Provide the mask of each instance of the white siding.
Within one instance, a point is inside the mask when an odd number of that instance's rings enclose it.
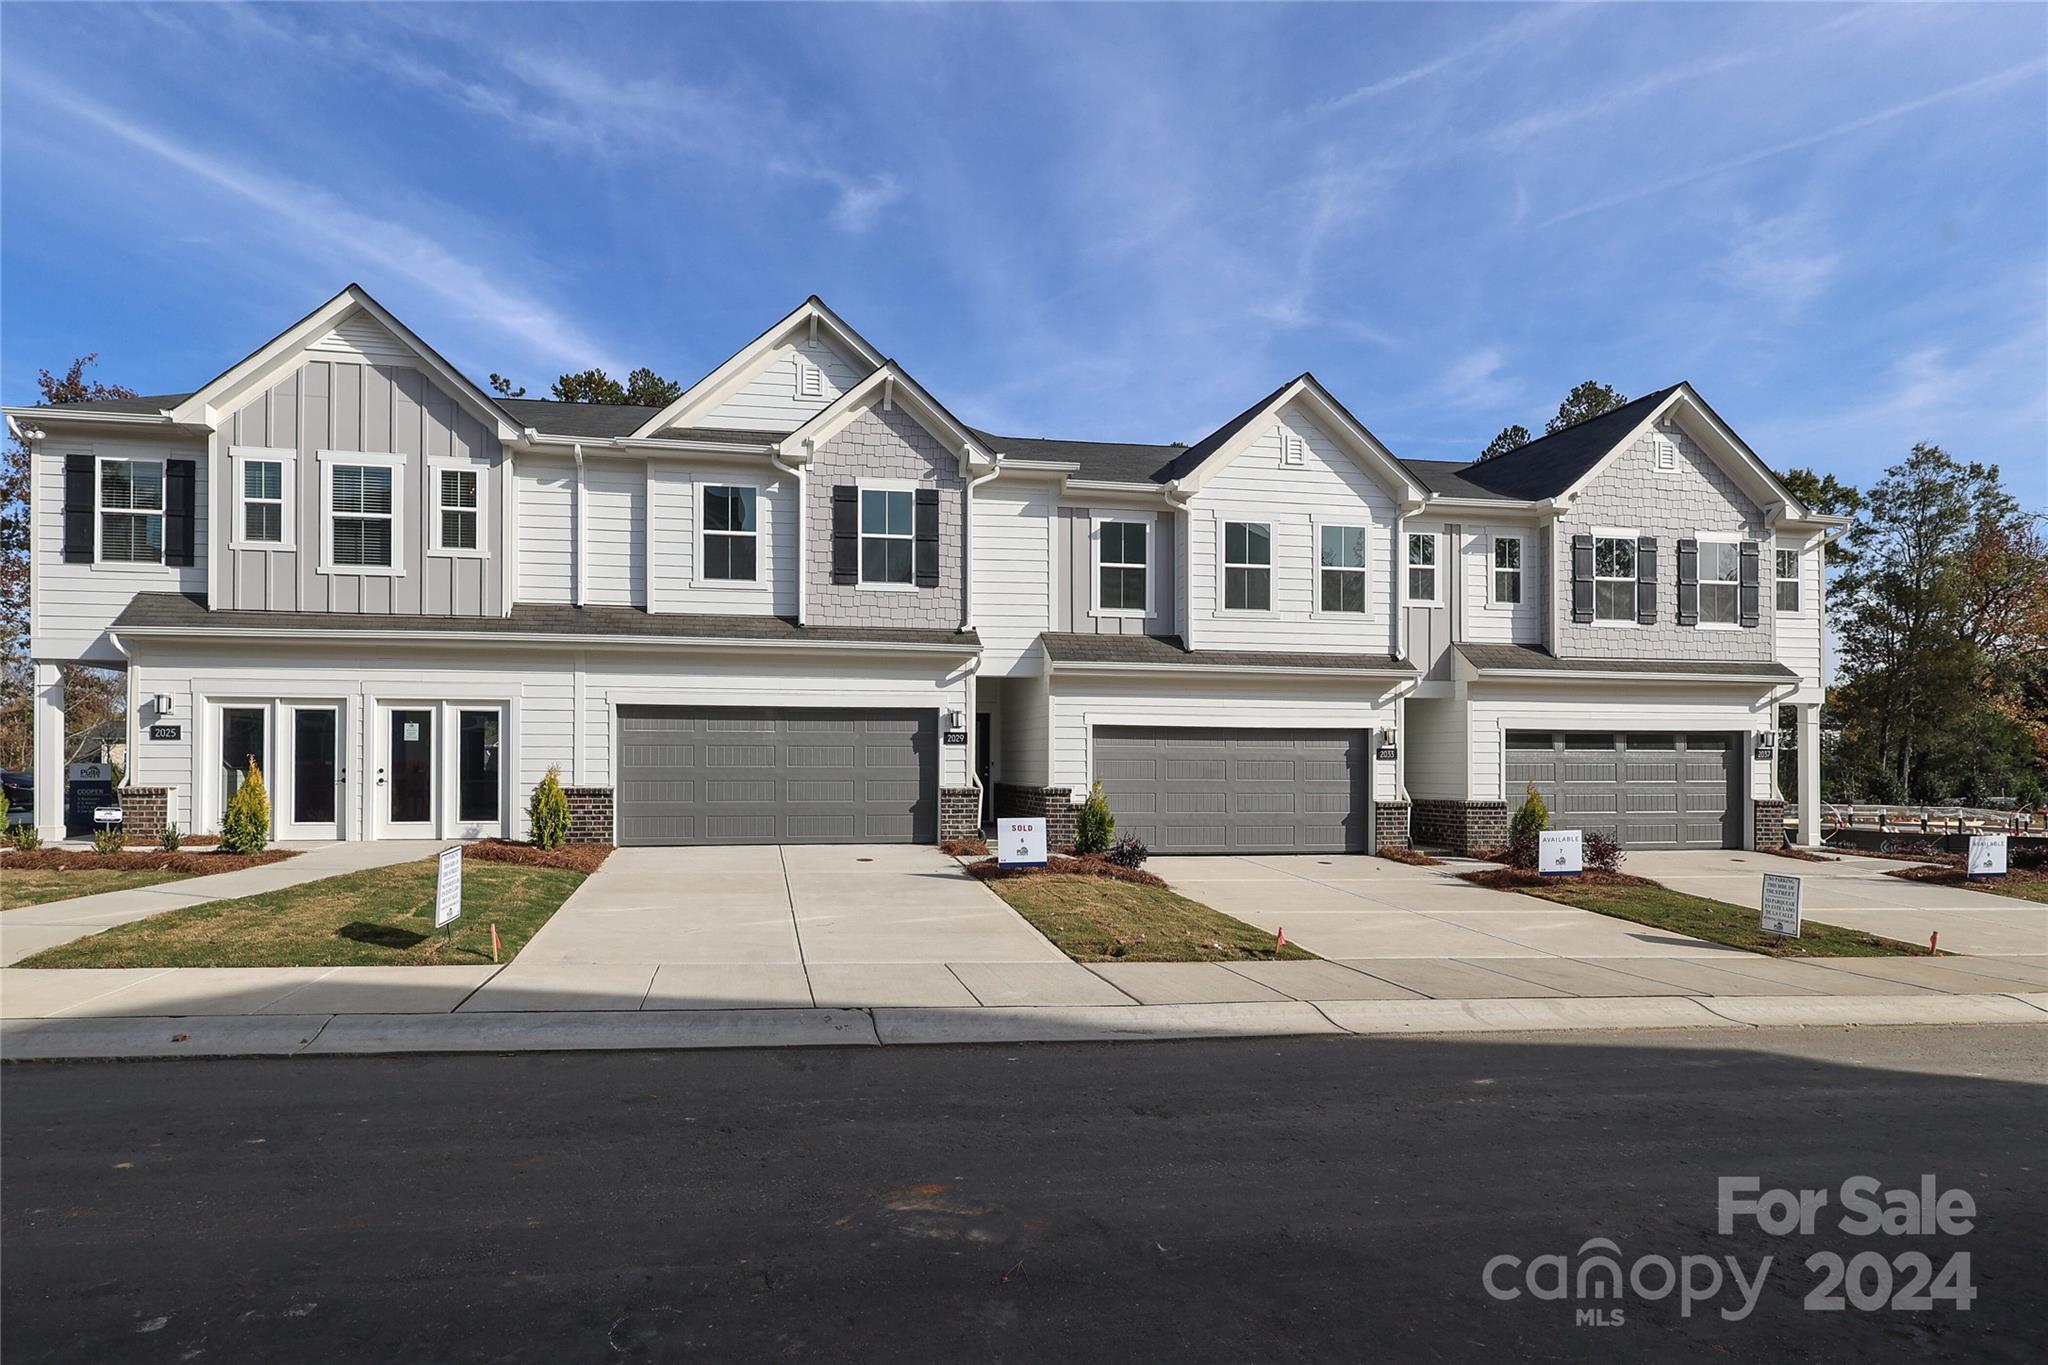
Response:
[[[1406,778],[1410,796],[1416,798],[1465,799],[1468,777],[1468,713],[1465,703],[1448,699],[1410,699],[1406,703],[1403,716]]]
[[[361,359],[382,362],[398,361],[417,366],[420,358],[410,347],[367,312],[358,311],[345,318],[325,336],[307,346],[308,351],[351,356]]]
[[[764,356],[759,367],[743,386],[714,408],[690,420],[693,426],[784,433],[796,430],[866,375],[866,367],[853,361],[826,342],[806,339],[775,348]],[[800,396],[797,385],[798,359],[817,368],[823,379],[817,396]]]
[[[1822,697],[1822,587],[1823,551],[1818,547],[1802,549],[1804,537],[1792,536],[1778,539],[1775,549],[1800,551],[1800,598],[1797,613],[1775,613],[1777,659],[1800,674],[1800,688],[1787,702],[1821,701]],[[1769,579],[1768,590],[1775,602],[1775,554],[1771,554],[1769,563],[1762,567]]]
[[[1463,593],[1460,638],[1470,642],[1540,644],[1542,639],[1543,599],[1546,579],[1536,527],[1504,525],[1491,527],[1464,525],[1457,534]],[[1492,599],[1493,577],[1493,542],[1496,535],[1521,537],[1522,543],[1522,593],[1520,604],[1495,604]]]
[[[1396,508],[1391,495],[1317,424],[1292,406],[1281,415],[1288,430],[1304,438],[1308,450],[1303,466],[1282,466],[1279,425],[1272,427],[1203,488],[1190,505],[1187,626],[1201,649],[1387,652],[1393,647],[1390,582]],[[1319,558],[1313,526],[1319,521],[1353,521],[1367,525],[1368,602],[1364,615],[1315,613]],[[1266,612],[1227,612],[1222,609],[1222,526],[1229,521],[1268,522],[1273,534],[1272,609]]]
[[[589,459],[584,466],[584,487],[587,522],[582,547],[588,561],[584,584],[585,602],[594,605],[644,605],[646,577],[646,494],[647,468],[645,462]]]
[[[1046,677],[1043,672],[982,683],[1001,689],[1003,701],[1000,729],[997,737],[996,780],[1011,785],[1045,785],[1048,779],[1048,746],[1050,730],[1050,694]],[[1033,650],[1033,659],[1042,664],[1038,650]]]
[[[798,542],[795,481],[788,476],[689,468],[661,460],[649,466],[649,492],[652,535],[654,611],[683,613],[796,615]],[[745,485],[757,489],[757,584],[739,584],[697,579],[700,490],[707,485]]]
[[[1455,542],[1443,523],[1409,521],[1393,539],[1394,572],[1404,601],[1406,658],[1421,670],[1428,683],[1443,684],[1451,677],[1450,650],[1453,632],[1451,599],[1459,570],[1452,547]],[[1433,601],[1422,601],[1407,596],[1408,538],[1427,534],[1435,537],[1436,586]]]
[[[120,662],[122,657],[107,637],[106,630],[136,594],[146,592],[207,593],[209,473],[206,447],[199,443],[104,437],[85,439],[54,436],[41,444],[34,459],[31,654],[37,660]],[[187,568],[141,563],[66,563],[63,558],[65,461],[71,453],[105,458],[192,459],[196,466],[195,509],[195,563]],[[101,533],[96,511],[94,526],[95,547]]]
[[[983,676],[999,676],[1035,670],[1036,665],[1027,665],[1038,635],[1051,627],[1052,593],[1051,533],[1055,511],[1054,491],[1049,487],[1009,485],[1000,479],[978,488],[973,495],[973,538],[974,622],[984,647]]]
[[[1503,791],[1504,735],[1508,730],[1741,732],[1748,735],[1772,727],[1773,718],[1755,707],[1756,696],[1735,688],[1707,689],[1681,685],[1638,684],[1584,681],[1517,685],[1471,700],[1471,733],[1472,799],[1518,801],[1520,794]],[[1749,763],[1751,797],[1771,796],[1769,764]]]
[[[517,462],[517,600],[521,602],[562,603],[570,602],[574,552],[573,465],[570,461],[521,456]]]

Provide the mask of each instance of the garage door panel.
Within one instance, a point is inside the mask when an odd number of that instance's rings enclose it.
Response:
[[[1611,832],[1626,848],[1739,847],[1740,800],[1735,786],[1740,774],[1741,746],[1728,735],[1660,733],[1626,734],[1518,732],[1508,735],[1506,769],[1511,794],[1534,782],[1551,810],[1555,827]]]
[[[832,710],[624,707],[619,714],[618,834],[623,843],[636,845],[795,842],[932,842],[937,836],[937,720],[931,713]]]
[[[1356,851],[1366,848],[1370,813],[1367,757],[1363,732],[1155,727],[1118,727],[1096,732],[1093,763],[1123,833],[1132,834],[1158,852]]]

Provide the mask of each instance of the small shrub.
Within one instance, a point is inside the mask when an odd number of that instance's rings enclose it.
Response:
[[[42,839],[32,820],[24,823],[8,825],[7,830],[7,841],[12,848],[24,852],[38,850],[42,845]]]
[[[529,804],[529,820],[533,844],[542,849],[551,850],[562,845],[568,837],[570,825],[570,810],[567,796],[560,783],[558,766],[551,766],[540,783],[535,788]]]
[[[99,828],[94,833],[93,841],[95,852],[102,854],[112,854],[121,852],[125,846],[126,839],[125,832],[118,826]]]
[[[1115,821],[1099,779],[1092,784],[1089,794],[1076,816],[1075,852],[1078,856],[1105,852],[1109,847],[1114,833]]]
[[[235,854],[255,854],[263,851],[269,839],[271,815],[267,791],[259,765],[252,758],[247,777],[229,800],[222,824],[220,846],[224,851]]]
[[[11,805],[5,794],[4,789],[0,789],[0,829],[4,829],[8,823],[8,815]]]
[[[161,836],[161,846],[164,851],[174,853],[179,851],[185,841],[183,833],[175,823],[168,823],[164,826]]]
[[[1617,839],[1606,831],[1590,830],[1582,834],[1582,851],[1585,868],[1609,872],[1617,870],[1625,855]]]
[[[1149,848],[1136,836],[1127,835],[1117,840],[1104,856],[1115,866],[1135,869],[1142,866],[1149,856]]]

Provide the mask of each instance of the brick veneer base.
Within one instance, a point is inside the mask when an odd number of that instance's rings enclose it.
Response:
[[[938,836],[941,840],[967,837],[979,834],[981,826],[980,816],[981,794],[975,787],[941,788]]]
[[[579,843],[612,843],[614,838],[613,821],[613,791],[610,787],[574,786],[564,788],[570,811],[569,841]]]
[[[1508,810],[1506,802],[1435,799],[1416,799],[1413,803],[1413,835],[1416,843],[1467,855],[1498,849],[1507,842]]]
[[[1071,848],[1074,842],[1076,822],[1071,788],[1026,786],[997,784],[994,789],[994,807],[998,818],[1026,818],[1041,817],[1047,820],[1047,845],[1049,850]]]
[[[1407,801],[1376,801],[1373,807],[1375,830],[1375,849],[1410,848],[1410,807]]]
[[[1786,844],[1785,821],[1786,802],[1778,799],[1759,799],[1754,802],[1753,830],[1754,842],[1753,847],[1758,850],[1771,850],[1782,849]]]
[[[160,841],[168,819],[170,789],[163,787],[122,787],[116,794],[122,813],[122,832],[130,839],[153,843]]]

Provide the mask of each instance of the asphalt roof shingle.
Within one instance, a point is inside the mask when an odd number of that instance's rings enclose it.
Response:
[[[1481,670],[1511,670],[1568,673],[1688,674],[1706,678],[1749,678],[1797,679],[1797,672],[1776,661],[1704,660],[1655,660],[1602,657],[1596,658],[1561,658],[1540,647],[1529,645],[1464,643],[1455,647],[1472,666]]]
[[[1046,632],[1039,637],[1054,663],[1092,663],[1202,667],[1242,667],[1327,670],[1415,672],[1410,664],[1389,654],[1337,652],[1301,653],[1254,651],[1189,650],[1178,636],[1110,635]]]
[[[1510,452],[1485,461],[1476,461],[1457,470],[1457,478],[1491,496],[1534,501],[1560,494],[1584,476],[1679,386],[1674,385],[1640,397],[1607,413],[1538,438]]]

